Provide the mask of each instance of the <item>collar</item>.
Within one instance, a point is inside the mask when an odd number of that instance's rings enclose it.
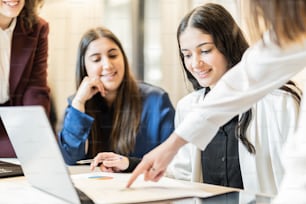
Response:
[[[16,26],[17,19],[15,18],[14,17],[12,21],[9,26],[9,27],[3,30],[0,28],[0,30],[4,31],[2,32],[12,33],[14,30]]]

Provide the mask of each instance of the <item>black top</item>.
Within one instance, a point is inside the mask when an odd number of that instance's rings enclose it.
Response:
[[[243,189],[243,185],[240,167],[239,161],[238,144],[238,140],[235,136],[235,128],[238,122],[238,115],[230,121],[219,129],[219,130],[215,136],[202,153],[201,157],[202,161],[203,181],[206,183],[225,186],[229,187],[233,187]]]
[[[207,183],[216,185],[220,185],[229,187],[233,187],[243,189],[243,184],[239,160],[238,141],[235,135],[235,129],[238,123],[239,118],[236,116],[223,126],[219,129],[216,135],[201,154],[202,171],[203,179],[204,183]],[[211,88],[206,87],[204,95],[208,94]]]

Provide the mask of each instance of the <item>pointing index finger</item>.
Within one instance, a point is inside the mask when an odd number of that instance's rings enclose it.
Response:
[[[151,165],[148,163],[143,162],[145,161],[141,161],[132,173],[130,178],[127,183],[126,188],[129,188],[134,182],[138,177],[140,175],[150,168]]]

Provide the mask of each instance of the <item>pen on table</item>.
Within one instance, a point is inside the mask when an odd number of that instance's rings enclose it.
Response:
[[[91,164],[93,160],[94,159],[86,159],[84,160],[80,160],[75,163],[79,164]],[[111,160],[121,160],[122,159],[121,155],[120,157],[113,159],[109,159]],[[104,159],[107,160],[108,160],[108,159]]]
[[[86,159],[84,160],[80,160],[75,163],[79,164],[89,164],[94,160],[92,159]]]

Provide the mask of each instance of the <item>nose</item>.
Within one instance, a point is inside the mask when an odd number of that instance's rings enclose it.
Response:
[[[108,58],[103,58],[101,62],[103,70],[104,69],[111,69],[112,68],[112,64],[110,59]]]
[[[197,55],[193,56],[192,63],[192,67],[195,68],[199,68],[204,65],[204,63],[203,58],[202,60],[200,56],[195,56]]]

